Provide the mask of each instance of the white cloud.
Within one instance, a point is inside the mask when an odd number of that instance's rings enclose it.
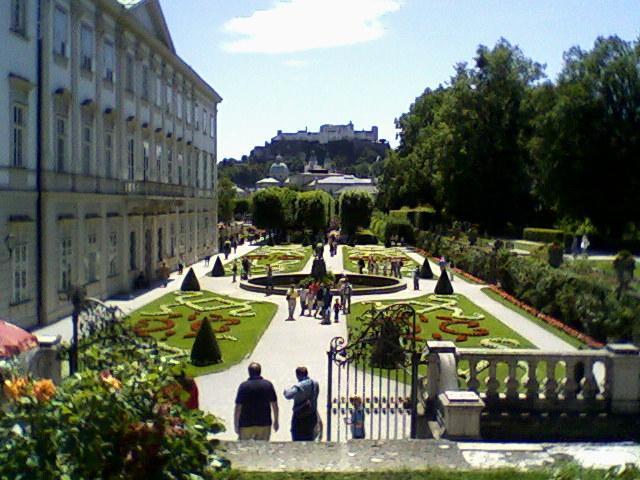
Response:
[[[382,37],[386,32],[381,20],[381,16],[400,10],[402,0],[278,0],[270,9],[257,11],[248,17],[236,17],[225,23],[223,27],[225,31],[242,37],[224,44],[223,48],[230,52],[272,53],[270,54],[299,52],[313,49],[335,47],[367,42]]]

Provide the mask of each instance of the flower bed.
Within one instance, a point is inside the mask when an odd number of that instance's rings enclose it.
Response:
[[[387,276],[391,276],[390,265],[391,260],[396,259],[400,260],[404,263],[401,272],[404,277],[410,277],[418,264],[405,253],[403,249],[395,247],[388,247],[373,245],[362,246],[344,247],[343,254],[343,265],[346,270],[353,272],[359,272],[358,260],[363,259],[365,263],[365,271],[370,274],[373,273],[368,271],[368,261],[371,256],[375,259],[377,266],[377,275],[383,275],[383,269],[384,263],[388,263]]]
[[[242,258],[248,259],[251,263],[251,275],[265,275],[267,270],[267,265],[270,264],[274,273],[289,273],[302,270],[306,264],[312,253],[310,247],[295,246],[264,246],[245,255],[237,261],[239,275],[242,268]],[[226,263],[225,268],[227,275],[231,274],[230,263]]]

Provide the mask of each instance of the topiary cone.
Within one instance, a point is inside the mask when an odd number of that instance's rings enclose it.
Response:
[[[222,362],[222,358],[221,351],[214,333],[206,317],[202,322],[191,350],[191,363],[196,366],[203,366]]]
[[[216,277],[221,277],[225,275],[225,271],[219,256],[217,257],[213,268],[211,272],[211,276]]]
[[[193,269],[194,268],[190,268],[182,283],[181,288],[182,291],[200,291],[200,287],[199,282]]]
[[[449,295],[454,293],[454,291],[450,281],[448,272],[446,270],[442,270],[434,291],[435,294],[442,295]]]
[[[430,266],[429,259],[425,258],[421,268],[420,271],[420,278],[425,279],[433,279],[434,275]]]

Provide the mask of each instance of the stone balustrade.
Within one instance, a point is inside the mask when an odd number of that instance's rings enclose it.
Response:
[[[635,414],[640,412],[640,350],[632,345],[612,344],[601,350],[589,350],[570,352],[549,352],[536,350],[514,349],[494,350],[466,348],[458,350],[452,342],[429,342],[425,353],[428,359],[427,391],[427,405],[435,409],[435,399],[455,384],[459,389],[476,392],[485,403],[485,411],[514,413],[519,412],[544,413],[562,412]],[[456,363],[452,369],[452,357]]]

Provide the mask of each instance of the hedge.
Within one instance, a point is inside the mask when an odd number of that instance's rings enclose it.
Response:
[[[581,275],[566,268],[552,268],[546,261],[528,256],[517,256],[503,249],[494,254],[490,248],[472,247],[465,243],[429,232],[420,232],[417,245],[435,256],[443,255],[461,269],[489,283],[500,283],[503,290],[544,313],[559,319],[568,325],[604,342],[611,338],[623,340],[631,338],[634,319],[640,317],[640,302],[627,295],[618,300],[613,289],[585,275]]]
[[[377,244],[378,240],[376,236],[371,230],[365,229],[359,229],[353,237],[353,243],[356,245],[360,245]]]
[[[388,244],[393,236],[397,236],[398,239],[404,239],[404,243],[412,245],[415,244],[415,235],[414,228],[408,220],[391,216],[387,220],[384,226],[384,240],[385,244]]]
[[[555,243],[564,244],[565,233],[561,230],[556,229],[538,228],[526,227],[523,231],[523,239],[526,240],[547,243]]]
[[[436,212],[434,208],[430,206],[419,206],[421,207],[410,208],[404,207],[397,210],[390,210],[389,215],[392,217],[407,219],[414,227],[420,230],[427,230],[433,226],[436,218]]]

